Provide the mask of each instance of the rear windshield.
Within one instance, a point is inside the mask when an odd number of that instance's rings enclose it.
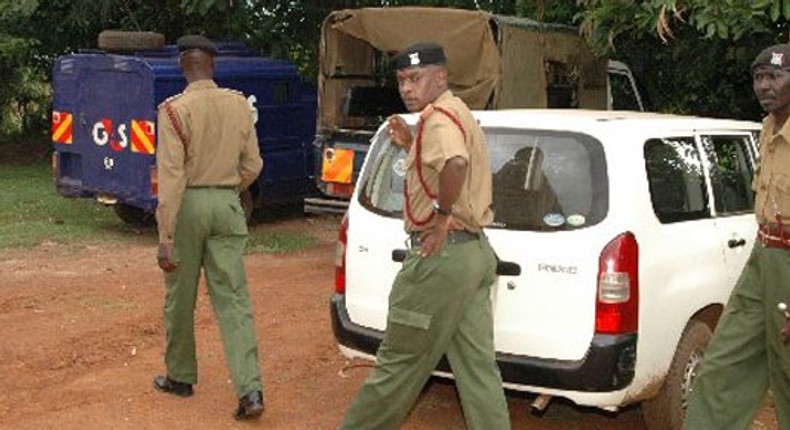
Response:
[[[499,128],[485,130],[492,164],[494,223],[489,227],[536,231],[549,231],[577,229],[596,224],[605,218],[608,208],[608,184],[605,159],[601,144],[596,139],[582,134],[536,130],[518,130]],[[360,179],[360,203],[369,210],[384,215],[398,217],[402,215],[406,152],[390,145],[387,133],[380,133],[376,138],[365,169]]]

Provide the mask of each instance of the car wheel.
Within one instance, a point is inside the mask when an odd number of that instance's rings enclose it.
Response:
[[[104,30],[98,34],[98,48],[110,52],[127,53],[142,50],[153,50],[160,49],[164,46],[165,38],[163,34],[153,32],[109,30]]]
[[[680,340],[662,389],[656,397],[643,402],[643,414],[648,428],[652,430],[680,430],[686,413],[692,385],[697,374],[706,348],[712,336],[712,330],[703,322],[692,320],[687,326]]]
[[[155,217],[154,213],[148,212],[140,208],[120,203],[113,206],[118,217],[126,223],[133,226],[142,227],[150,227],[155,225]]]

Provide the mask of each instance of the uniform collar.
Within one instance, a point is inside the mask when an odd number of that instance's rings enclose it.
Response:
[[[185,92],[217,88],[217,84],[211,79],[207,79],[203,80],[199,80],[191,83],[186,87]]]
[[[445,101],[453,97],[453,94],[450,89],[446,90],[441,94],[434,100],[433,104],[439,103],[443,101]]]

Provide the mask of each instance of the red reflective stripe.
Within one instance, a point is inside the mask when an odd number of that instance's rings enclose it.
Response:
[[[187,153],[188,141],[186,136],[170,104],[166,102],[165,107],[166,113],[175,131],[182,143],[185,155]]]
[[[72,116],[70,113],[53,111],[52,122],[52,140],[59,143],[70,144],[72,143]]]
[[[153,128],[152,122],[143,120],[132,120],[131,122],[132,134],[131,132],[132,151],[139,153],[152,154],[155,152]]]

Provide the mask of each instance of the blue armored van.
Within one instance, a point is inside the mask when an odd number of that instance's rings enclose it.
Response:
[[[53,68],[53,110],[52,114],[53,174],[56,189],[62,196],[93,198],[114,208],[121,219],[132,224],[151,224],[157,203],[157,176],[155,159],[157,150],[157,105],[167,98],[182,91],[187,86],[178,66],[178,52],[175,46],[168,45],[158,49],[120,55],[99,51],[72,54],[59,57]],[[247,99],[254,117],[260,151],[265,163],[265,169],[243,198],[247,211],[263,206],[300,205],[315,186],[312,178],[314,163],[311,143],[315,133],[316,117],[316,92],[313,86],[302,81],[293,65],[283,60],[261,57],[241,43],[217,43],[219,53],[215,59],[215,81],[221,86],[241,91]]]

